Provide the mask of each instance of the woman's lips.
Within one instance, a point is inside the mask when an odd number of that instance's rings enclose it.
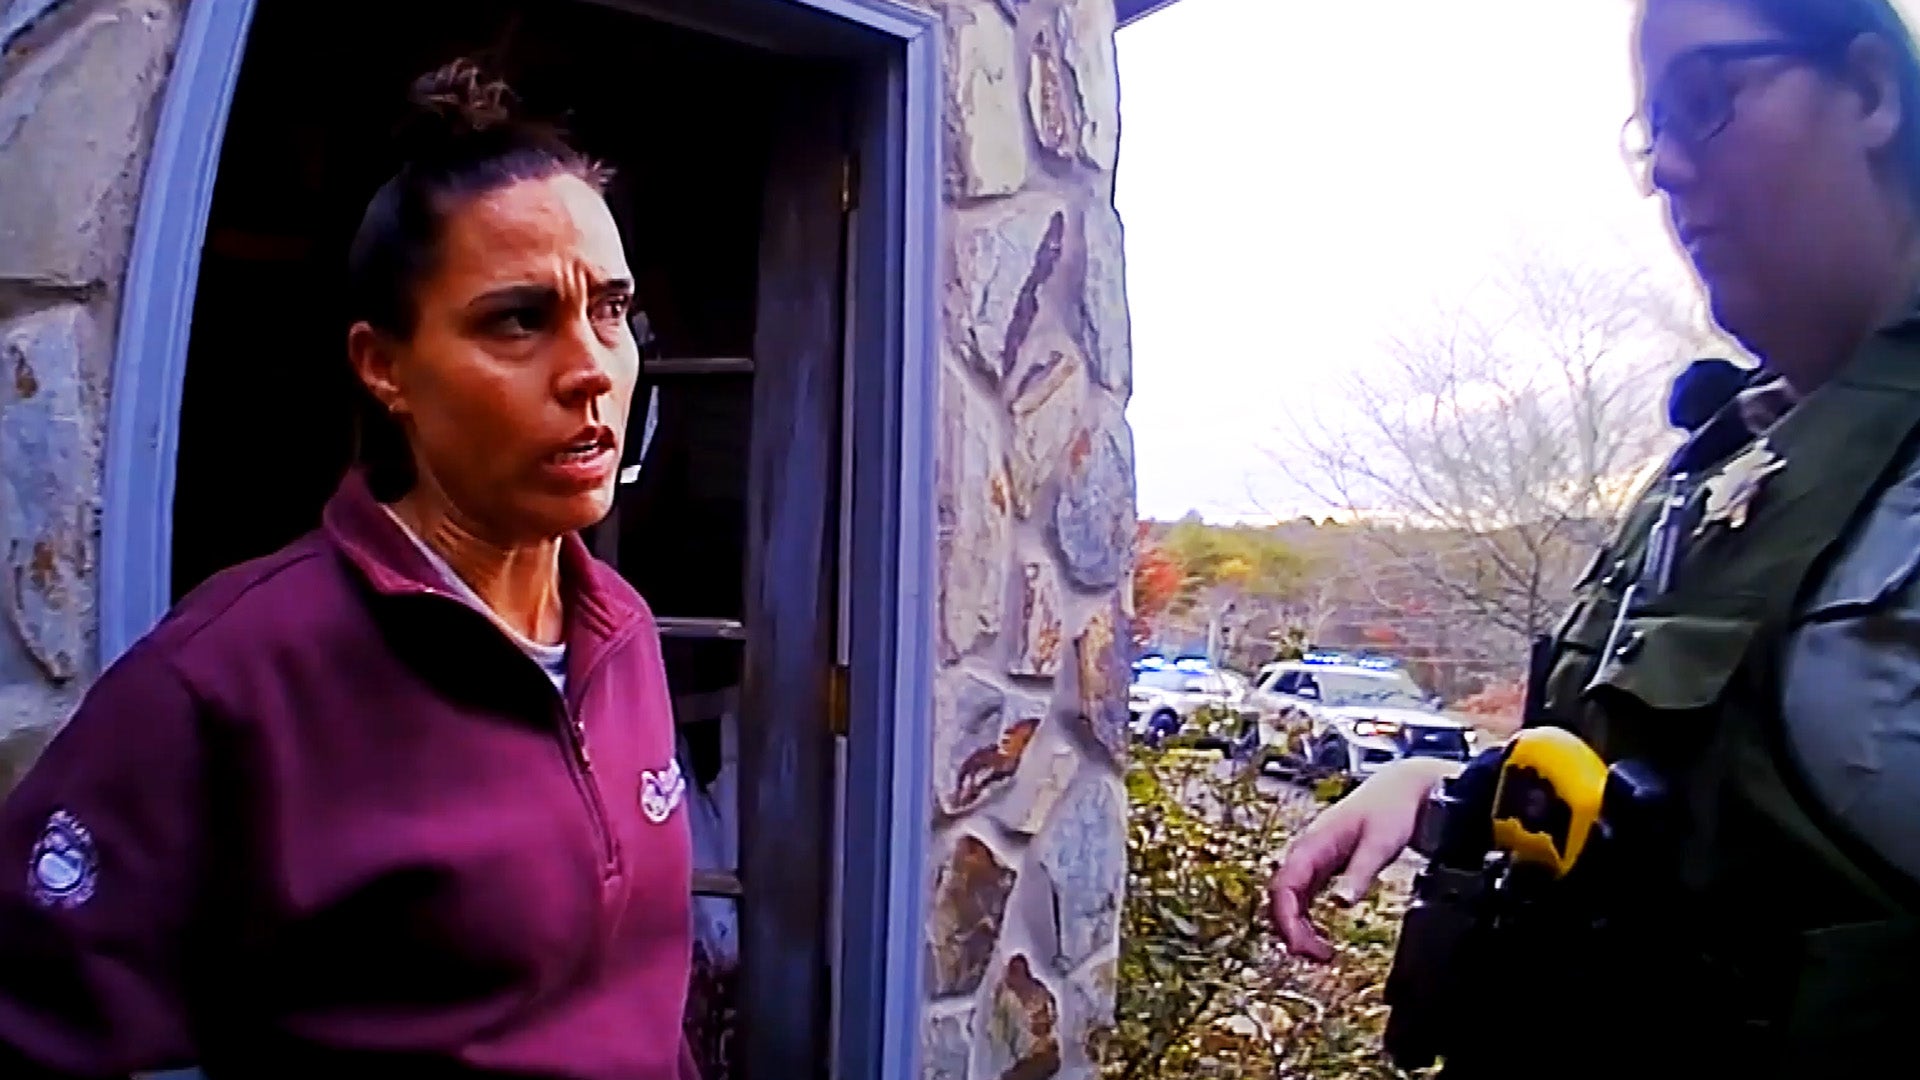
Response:
[[[1738,260],[1734,258],[1722,236],[1714,231],[1699,230],[1686,234],[1681,241],[1684,255],[1703,279],[1711,282],[1738,270]]]
[[[544,464],[547,472],[567,483],[590,487],[605,483],[618,467],[618,447],[610,429],[601,428],[582,437],[549,455]]]
[[[1689,255],[1696,258],[1712,244],[1716,232],[1709,227],[1689,224],[1680,226],[1675,231],[1681,246]]]

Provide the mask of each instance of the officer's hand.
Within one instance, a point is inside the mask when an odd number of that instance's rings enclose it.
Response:
[[[1308,919],[1308,910],[1318,894],[1338,876],[1330,894],[1344,906],[1355,903],[1368,892],[1378,874],[1404,850],[1411,839],[1420,806],[1437,783],[1460,772],[1459,764],[1429,759],[1406,759],[1381,769],[1346,798],[1326,809],[1294,839],[1272,884],[1274,918],[1289,953],[1323,961],[1331,959],[1333,950]]]

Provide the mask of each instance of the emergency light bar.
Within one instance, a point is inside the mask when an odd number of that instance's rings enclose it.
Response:
[[[1319,666],[1346,666],[1378,671],[1396,670],[1399,666],[1393,658],[1369,655],[1357,656],[1333,650],[1314,650],[1303,654],[1302,663]]]

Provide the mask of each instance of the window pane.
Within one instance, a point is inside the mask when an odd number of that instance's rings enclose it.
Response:
[[[703,1080],[729,1080],[734,1074],[734,1047],[737,1024],[739,973],[739,904],[731,899],[696,897],[694,902],[696,927],[693,962],[684,1027]]]
[[[693,840],[694,870],[733,873],[738,870],[740,827],[738,787],[739,779],[739,743],[738,684],[712,692],[676,693],[674,703],[681,767],[688,781],[687,805]],[[712,649],[727,649],[730,643],[714,643]],[[736,654],[740,646],[730,646]],[[677,673],[670,667],[670,678]]]

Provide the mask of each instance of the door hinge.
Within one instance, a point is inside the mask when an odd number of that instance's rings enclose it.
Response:
[[[850,673],[847,666],[836,664],[829,668],[828,699],[828,725],[830,733],[835,736],[848,736],[850,725]]]
[[[842,158],[841,169],[841,183],[840,194],[841,212],[846,213],[850,212],[857,206],[858,176],[858,161],[853,155],[847,155]]]

